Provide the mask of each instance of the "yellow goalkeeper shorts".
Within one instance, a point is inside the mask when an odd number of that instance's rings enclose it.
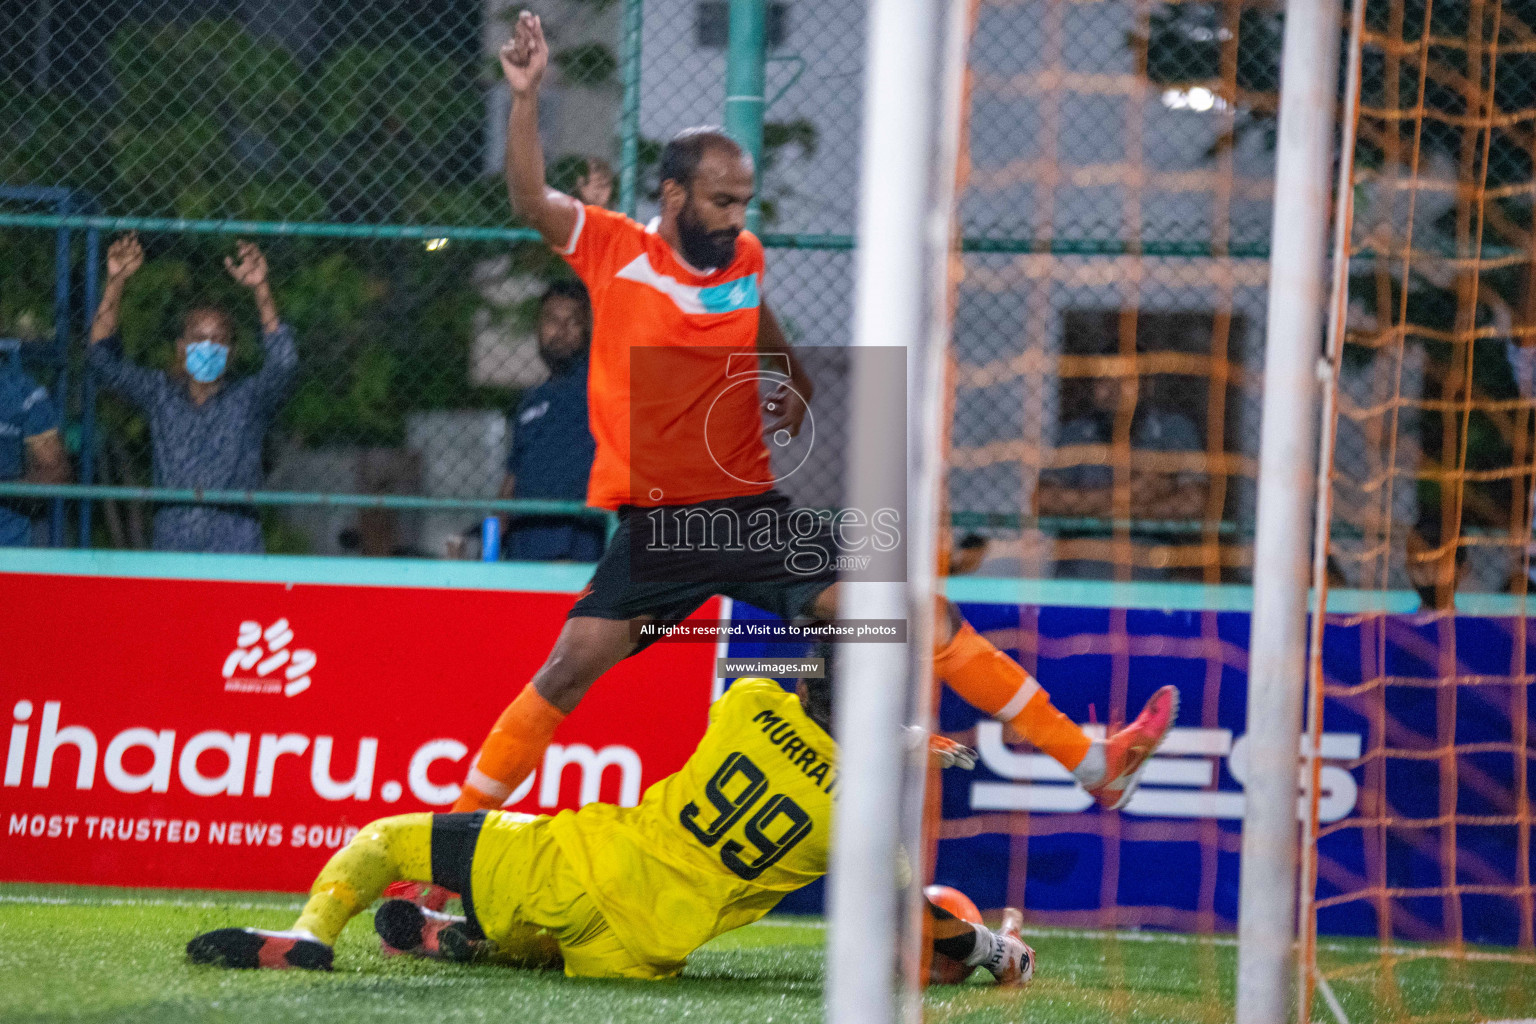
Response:
[[[475,846],[471,867],[471,885],[476,915],[487,937],[495,943],[516,945],[530,927],[546,930],[555,937],[564,958],[565,972],[570,977],[643,979],[654,980],[676,977],[684,965],[682,961],[655,961],[639,958],[624,946],[587,892],[582,888],[547,828],[551,817],[494,811],[487,814]]]

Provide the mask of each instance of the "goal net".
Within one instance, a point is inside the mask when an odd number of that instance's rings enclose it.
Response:
[[[1334,448],[1319,508],[1331,527],[1316,591],[1348,589],[1355,607],[1343,612],[1332,599],[1323,642],[1312,654],[1307,751],[1327,760],[1330,731],[1359,735],[1362,744],[1342,753],[1342,773],[1314,772],[1316,797],[1305,810],[1301,1019],[1381,1017],[1404,1021],[1505,1019],[1530,1016],[1533,908],[1529,774],[1531,721],[1528,616],[1536,351],[1536,237],[1532,231],[1536,134],[1536,20],[1529,5],[1499,2],[1441,5],[1382,0],[1365,5],[1358,45],[1358,97],[1347,216],[1347,287],[1335,300],[1331,418],[1323,427]],[[1357,790],[1354,813],[1334,818],[1326,807],[1343,786]],[[1371,936],[1369,942],[1340,941],[1339,933]]]
[[[1035,675],[1061,710],[1096,733],[1133,717],[1158,686],[1177,685],[1185,709],[1135,800],[1121,812],[1099,812],[1061,766],[946,690],[938,696],[939,729],[979,748],[975,772],[944,772],[937,803],[935,881],[964,888],[986,912],[1019,906],[1042,966],[1022,1010],[1090,1020],[1230,1020],[1237,891],[1250,574],[1274,153],[1266,134],[1276,113],[1280,7],[1267,3],[1159,3],[979,0],[974,9],[963,112],[968,146],[957,216],[964,240],[953,318],[947,489],[952,553],[946,589],[974,627]],[[973,1011],[979,995],[929,993],[931,1018]]]

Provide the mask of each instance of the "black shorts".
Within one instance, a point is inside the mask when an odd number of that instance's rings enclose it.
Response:
[[[466,931],[471,939],[482,939],[486,937],[475,912],[471,887],[473,855],[488,812],[435,813],[432,817],[430,848],[432,882],[460,895],[467,921]]]
[[[690,505],[649,507],[624,506],[619,509],[619,523],[589,581],[569,615],[625,621],[645,617],[660,622],[680,622],[715,594],[742,601],[791,621],[806,616],[816,597],[837,580],[835,545],[829,518],[809,509],[795,508],[785,495],[771,489],[763,494],[711,500]]]

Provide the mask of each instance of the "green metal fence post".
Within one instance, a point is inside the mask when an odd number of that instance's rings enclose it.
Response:
[[[641,71],[642,17],[643,0],[625,0],[622,31],[623,90],[620,126],[621,144],[619,190],[619,205],[622,212],[631,218],[636,215],[638,196],[639,127]]]
[[[757,185],[761,188],[761,164],[765,99],[766,0],[730,0],[724,122],[725,131],[751,154],[757,175]],[[755,196],[747,215],[747,229],[757,232],[760,225],[760,202]]]

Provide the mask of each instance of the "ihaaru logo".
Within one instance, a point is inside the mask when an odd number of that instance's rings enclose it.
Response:
[[[291,648],[295,635],[287,618],[280,618],[264,629],[258,621],[248,620],[240,622],[235,648],[225,660],[222,671],[225,692],[260,693],[280,693],[291,698],[311,687],[311,673],[317,662],[316,654],[310,649]]]

